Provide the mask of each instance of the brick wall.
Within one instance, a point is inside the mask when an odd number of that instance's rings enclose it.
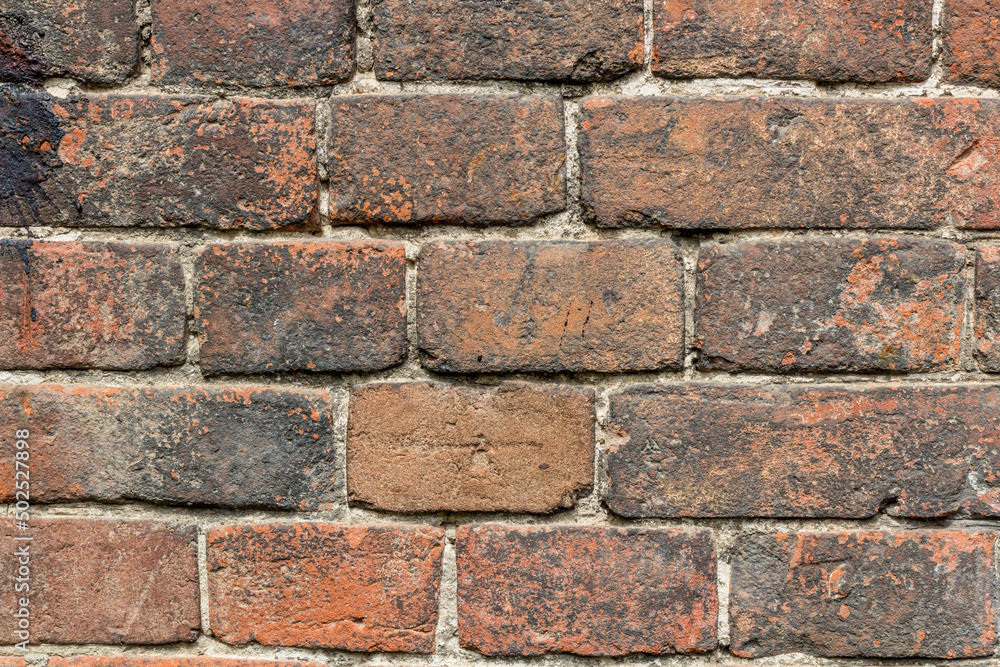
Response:
[[[995,543],[1000,525],[1000,59],[1000,3],[996,0],[552,0],[544,2],[441,0],[0,0],[0,502],[0,667],[219,667],[484,667],[732,664],[854,666],[885,658],[988,666],[1000,651]],[[31,535],[30,655],[19,650],[16,540]],[[17,526],[19,452],[30,451],[29,530]]]

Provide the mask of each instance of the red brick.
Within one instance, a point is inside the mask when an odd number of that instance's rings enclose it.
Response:
[[[559,0],[525,5],[514,3],[455,3],[442,0],[376,0],[373,6],[375,71],[378,78],[392,80],[469,80],[500,79],[585,82],[610,80],[642,67],[644,59],[643,28],[643,9],[641,0]]]
[[[334,224],[411,224],[424,223],[521,225],[565,208],[565,142],[562,104],[558,98],[455,95],[423,95],[375,96],[363,95],[332,101],[332,143],[330,153],[330,213]]]
[[[787,79],[811,79],[834,82],[854,81],[868,83],[924,80],[930,75],[932,58],[932,2],[928,0],[865,0],[848,3],[819,3],[808,0],[771,0],[748,2],[725,0],[654,0],[654,44],[652,68],[655,75],[680,78],[724,76],[729,77],[752,76]]]
[[[616,240],[588,243],[471,241],[434,243],[423,246],[418,265],[418,330],[424,366],[436,371],[450,372],[531,371],[588,371],[615,372],[679,368],[684,360],[683,267],[677,247],[670,239]]]
[[[730,604],[731,651],[739,657],[758,657],[793,652],[830,656],[965,658],[992,655],[996,640],[994,549],[997,533],[951,530],[897,532],[830,532],[744,536],[737,543],[733,562]]]
[[[183,274],[176,250],[169,245],[81,242],[0,241],[0,279],[6,288],[0,293],[0,369],[95,368],[137,370],[184,363],[186,338],[186,311]]]
[[[15,192],[13,200],[26,209],[33,197],[36,211],[0,221],[4,225],[41,224],[107,227],[151,226],[155,227],[202,226],[223,229],[242,228],[256,230],[316,226],[317,175],[315,160],[315,103],[310,100],[263,100],[147,95],[75,97],[64,100],[29,97],[26,102],[42,108],[36,114],[47,122],[27,134],[30,150],[3,147],[25,159],[40,161],[57,157],[57,165],[47,166],[47,178],[30,183],[29,194]],[[49,155],[53,146],[58,146],[56,156]],[[54,119],[59,129],[50,128]]]
[[[835,239],[801,238],[793,240],[757,241],[705,245],[698,263],[698,287],[695,319],[700,368],[778,372],[819,371],[922,371],[952,369],[958,361],[963,313],[965,256],[962,246],[942,240],[900,238]]]
[[[991,245],[980,248],[977,253],[975,288],[976,301],[975,328],[975,354],[982,370],[989,372],[1000,372],[1000,246]]]
[[[82,519],[51,519],[31,517],[28,532],[15,530],[12,518],[0,524],[4,589],[0,599],[6,612],[0,616],[0,643],[12,644],[21,640],[14,635],[18,620],[12,615],[15,598],[14,581],[19,565],[14,554],[16,547],[28,543],[30,552],[30,637],[32,643],[78,644],[163,644],[197,639],[200,629],[199,588],[196,528],[141,521],[113,521]],[[13,536],[32,536],[31,542],[14,542]]]
[[[1000,165],[997,154],[1000,108],[995,101],[927,99],[891,100],[755,99],[592,98],[582,104],[579,147],[582,179],[582,205],[587,218],[601,227],[647,226],[692,229],[779,228],[927,228],[947,222],[963,228],[1000,228],[1000,190],[996,187]]]
[[[5,434],[28,428],[31,457],[31,502],[36,503],[141,501],[176,505],[311,510],[330,508],[335,500],[334,475],[335,461],[332,407],[327,393],[259,388],[126,388],[44,385],[40,386],[0,386],[0,426]],[[0,453],[0,500],[11,503],[15,498],[14,438],[3,438]]]
[[[483,525],[459,526],[456,541],[458,576],[458,629],[461,645],[487,654],[525,656],[559,652],[596,656],[614,656],[635,653],[663,654],[708,652],[716,648],[716,566],[711,530],[586,527],[514,527]]]
[[[943,15],[943,60],[947,70],[946,81],[958,84],[973,84],[994,87],[1000,86],[1000,2],[996,0],[945,0]]]
[[[444,530],[430,527],[349,526],[321,523],[300,523],[221,527],[208,532],[210,622],[214,635],[225,643],[242,644],[253,641],[266,645],[333,648],[352,651],[384,651],[426,653],[434,652]]]
[[[882,510],[891,515],[923,518],[1000,515],[1000,483],[995,472],[1000,464],[1000,387],[976,385],[809,387],[783,385],[754,387],[702,384],[636,386],[611,396],[607,464],[609,487],[606,502],[611,510],[625,517],[822,517],[867,518]]]
[[[351,390],[347,442],[347,472],[349,501],[354,504],[394,511],[486,511],[549,512],[574,505],[578,498],[590,492],[593,476],[595,410],[593,390],[559,385],[510,382],[493,388],[424,383],[370,385]]]
[[[360,242],[270,243],[213,244],[202,251],[195,266],[198,281],[195,314],[199,329],[201,371],[207,375],[222,373],[266,373],[286,371],[375,371],[403,362],[407,349],[405,282],[406,262],[403,244],[378,241]]]
[[[119,84],[125,82],[138,66],[140,41],[133,0],[76,0],[70,3],[59,0],[0,0],[0,81],[42,81],[45,77],[67,75],[85,82],[104,84]]]
[[[252,0],[248,3],[228,0],[153,0],[152,81],[167,84],[211,84],[264,87],[275,86],[309,86],[333,84],[349,79],[354,72],[355,4],[349,0],[331,0],[320,3],[274,0]]]

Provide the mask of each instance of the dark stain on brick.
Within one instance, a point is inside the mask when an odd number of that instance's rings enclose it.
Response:
[[[58,119],[51,110],[51,98],[43,93],[33,93],[16,87],[4,86],[0,88],[0,226],[19,226],[27,228],[44,222],[43,207],[54,206],[42,185],[62,164],[57,151],[64,134]]]
[[[46,66],[39,52],[39,33],[28,21],[26,17],[13,13],[0,13],[0,81],[9,82],[33,82],[41,80],[45,75]]]

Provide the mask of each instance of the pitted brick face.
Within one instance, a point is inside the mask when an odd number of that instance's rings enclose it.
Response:
[[[152,73],[154,81],[164,84],[270,87],[298,87],[335,84],[346,80],[354,73],[354,42],[355,36],[354,3],[347,0],[327,0],[317,3],[294,0],[251,0],[247,2],[232,0],[153,0]]]
[[[13,518],[0,524],[0,541],[10,549],[1,561],[4,581],[13,582],[17,566],[14,536],[30,536],[31,567],[30,630],[33,642],[61,644],[165,644],[194,641],[200,633],[199,584],[197,557],[197,532],[194,527],[143,521],[44,518],[31,516],[29,531],[15,530]],[[8,645],[22,640],[16,638],[17,620],[10,611],[0,617],[0,641]],[[12,585],[3,595],[4,606],[11,611],[16,594]]]
[[[898,228],[925,229],[947,224],[969,229],[1000,228],[998,133],[1000,106],[993,100],[920,98],[907,100],[754,98],[685,100],[648,98],[593,98],[582,103],[579,146],[582,185],[581,202],[587,219],[601,227],[659,227],[688,229],[791,228]]]
[[[270,373],[286,371],[374,371],[401,363],[406,355],[405,251],[402,244],[378,241],[357,242],[213,244],[199,254],[196,269],[198,281],[195,317],[199,327],[201,368],[204,374],[235,373]]]
[[[307,228],[316,226],[317,174],[315,158],[315,102],[308,100],[265,100],[241,98],[214,101],[208,98],[149,95],[113,95],[49,100],[48,109],[58,118],[62,135],[57,154],[61,165],[37,185],[45,192],[37,216],[39,223],[80,227],[159,227],[200,226],[218,229],[248,229]],[[15,225],[20,221],[0,219],[0,224]]]
[[[1000,372],[1000,246],[988,245],[979,249],[976,256],[975,296],[976,302],[975,325],[975,355],[982,370],[993,373]]]
[[[341,649],[351,651],[383,651],[430,654],[434,649],[444,536],[441,528],[389,526],[346,526],[323,523],[225,526],[208,531],[208,555],[210,623],[216,638],[229,644],[245,644],[251,641],[266,645]]]
[[[997,640],[995,600],[997,585],[994,567],[995,532],[913,530],[897,532],[805,532],[796,534],[750,535],[737,540],[732,567],[730,627],[734,655],[751,658],[795,652],[826,656],[896,658],[970,658],[992,655]]]
[[[506,382],[496,388],[451,386],[443,383],[374,384],[351,390],[347,440],[348,495],[351,503],[383,510],[411,512],[444,511],[498,511],[546,513],[573,506],[578,498],[589,493],[593,481],[595,408],[593,391],[587,388],[537,383]]]
[[[1000,84],[1000,2],[996,0],[945,0],[943,16],[943,59],[947,72],[946,81],[956,84],[970,84],[994,87]]]
[[[418,332],[423,366],[438,372],[594,371],[611,372],[675,369],[683,362],[683,268],[678,248],[671,240],[574,242],[436,242],[422,247],[418,265]]]
[[[183,274],[176,248],[168,245],[85,242],[52,242],[8,241],[0,243],[0,277],[5,287],[0,293],[0,369],[101,368],[115,370],[140,370],[183,363],[186,355],[186,311]]]
[[[652,70],[655,75],[680,78],[753,76],[771,78],[870,83],[925,80],[931,73],[933,42],[931,0],[862,0],[858,2],[818,3],[811,0],[654,0],[654,42]]]
[[[477,80],[502,79],[533,81],[563,81],[577,83],[610,80],[642,67],[644,56],[643,29],[643,8],[641,0],[558,0],[541,3],[449,2],[442,0],[375,0],[373,9],[375,44],[375,72],[381,80]]]
[[[62,0],[0,0],[0,81],[41,81],[44,77],[66,75],[89,83],[102,84],[123,84],[138,68],[140,45],[139,27],[133,0],[76,0],[69,2]]]
[[[45,385],[20,387],[0,385],[0,426],[11,432],[29,429],[31,453],[31,503],[45,504],[91,501],[104,502],[142,501],[168,505],[220,507],[234,509],[313,510],[328,509],[336,503],[333,409],[327,393],[286,389],[193,387],[119,388],[83,385]],[[15,501],[15,440],[7,439],[2,444],[0,497],[5,503]]]
[[[617,656],[643,652],[656,655],[709,652],[716,648],[716,565],[711,530],[552,526],[548,527],[522,527],[491,525],[462,525],[456,532],[456,553],[458,572],[458,633],[462,645],[490,656],[528,656],[560,652],[591,656]]]
[[[455,95],[412,95],[384,96],[366,95],[337,99],[332,102],[332,141],[329,157],[331,219],[334,224],[398,224],[523,225],[566,208],[564,120],[562,104],[558,98]]]
[[[1000,516],[1000,488],[994,471],[1000,466],[1000,388],[993,386],[797,386],[753,387],[698,383],[671,386],[639,385],[611,395],[607,463],[609,509],[623,517],[762,517],[869,518],[882,511],[890,515],[921,518]]]
[[[957,366],[963,318],[965,256],[960,246],[944,240],[903,238],[833,239],[803,238],[704,245],[699,259],[695,338],[700,349],[699,367],[706,370],[752,370],[770,372],[832,371],[893,372],[943,370]]]

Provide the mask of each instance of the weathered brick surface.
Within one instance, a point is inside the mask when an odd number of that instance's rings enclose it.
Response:
[[[643,9],[641,0],[558,0],[542,3],[455,3],[442,0],[375,0],[373,9],[375,44],[375,70],[378,78],[392,80],[466,80],[503,79],[584,82],[609,80],[642,67],[644,56],[643,33]]]
[[[582,202],[587,218],[601,227],[639,226],[714,229],[741,228],[928,228],[948,221],[965,228],[997,228],[1000,224],[1000,192],[997,188],[997,126],[1000,109],[994,101],[926,99],[898,100],[699,99],[645,98],[628,99],[592,98],[582,104],[579,146],[582,182]]]
[[[0,95],[0,119],[26,108],[39,119],[13,138],[24,144],[19,148],[9,137],[3,141],[4,153],[16,156],[18,187],[5,197],[7,216],[0,210],[1,225],[52,224],[75,226],[203,226],[221,229],[244,228],[257,230],[314,225],[317,190],[315,155],[315,102],[303,100],[263,100],[145,95],[74,97],[62,101],[35,94]]]
[[[196,262],[197,285],[195,315],[199,330],[201,371],[207,375],[222,373],[265,373],[298,370],[325,371],[372,371],[398,364],[405,358],[407,348],[405,286],[406,259],[402,244],[379,241],[358,242],[214,244],[203,250]]]
[[[557,652],[610,656],[637,653],[663,654],[708,652],[716,648],[716,567],[711,530],[586,527],[515,527],[491,525],[463,525],[457,529],[456,552],[458,571],[458,620],[460,644],[489,655],[534,655]]]
[[[41,82],[45,77],[67,75],[88,82],[103,84],[122,84],[137,67],[140,47],[139,28],[132,0],[76,0],[72,2],[57,0],[0,0],[0,81]]]
[[[0,293],[0,369],[95,368],[134,370],[182,363],[185,357],[186,315],[183,274],[175,248],[167,245],[84,242],[38,242],[28,241],[0,241],[0,281],[5,286]]]
[[[977,253],[975,287],[976,302],[975,325],[975,353],[980,367],[986,372],[1000,372],[1000,246],[991,245],[980,248]]]
[[[565,208],[565,147],[562,103],[557,98],[454,95],[355,96],[332,101],[332,143],[330,151],[330,208],[334,224],[400,224],[413,223],[488,224],[527,224],[542,216]]]
[[[946,81],[959,84],[973,84],[994,87],[1000,86],[1000,3],[996,0],[946,0],[943,13],[944,34],[943,45],[943,57],[947,72]]]
[[[19,387],[0,386],[0,428],[11,434],[20,429],[30,430],[32,503],[143,501],[170,504],[224,507],[313,510],[328,508],[334,501],[335,454],[331,402],[324,392],[239,388],[126,388],[44,385]],[[15,498],[15,440],[4,438],[0,466],[0,499],[11,503]]]
[[[372,384],[351,391],[347,441],[347,476],[350,502],[393,511],[489,511],[548,512],[571,506],[591,489],[593,476],[595,407],[591,389],[544,384],[504,383],[497,388],[465,387],[426,383]]]
[[[992,655],[996,640],[994,549],[997,533],[952,530],[920,531],[897,532],[845,532],[751,535],[739,538],[733,562],[730,604],[731,651],[740,657],[756,657],[793,652],[830,656],[915,657],[952,658]]]
[[[963,318],[964,250],[949,241],[907,238],[828,239],[803,239],[703,245],[699,260],[695,334],[701,351],[698,363],[702,369],[753,370],[772,372],[822,371],[915,371],[953,368],[957,362]]]
[[[671,386],[639,386],[611,395],[607,466],[609,486],[606,502],[613,512],[626,517],[826,517],[867,518],[883,509],[892,515],[927,518],[951,515],[1000,516],[1000,485],[995,474],[1000,462],[1000,387],[974,385],[917,387],[874,385],[855,387],[749,387],[712,384],[683,384]]]
[[[322,3],[276,0],[252,0],[248,2],[228,0],[153,0],[152,69],[153,80],[166,84],[213,84],[264,87],[275,86],[311,86],[337,83],[349,79],[354,70],[354,40],[355,36],[354,3],[348,0],[330,0]]]
[[[523,371],[630,371],[678,368],[683,362],[683,267],[677,247],[672,241],[652,239],[639,241],[559,242],[501,242],[491,241],[439,242],[423,246],[418,263],[418,332],[424,367],[443,372]]]
[[[5,587],[0,599],[7,612],[0,616],[0,643],[11,644],[21,640],[14,635],[18,620],[11,614],[18,594],[14,588],[19,566],[14,550],[24,542],[14,542],[13,536],[30,536],[30,630],[32,643],[83,644],[160,644],[196,640],[200,627],[196,529],[143,521],[113,521],[82,519],[52,519],[31,517],[29,532],[15,530],[13,518],[0,523],[0,539],[5,553],[0,559]]]
[[[671,77],[753,76],[788,79],[810,79],[835,82],[852,81],[870,83],[893,81],[920,81],[930,76],[932,57],[932,2],[925,0],[868,0],[846,3],[819,3],[808,0],[766,0],[762,2],[734,2],[730,0],[654,0],[654,45],[652,67],[654,74]]]
[[[349,526],[321,523],[221,527],[210,530],[208,540],[209,597],[210,623],[216,638],[236,645],[253,641],[266,645],[322,647],[356,651],[434,652],[444,531],[433,527]]]

